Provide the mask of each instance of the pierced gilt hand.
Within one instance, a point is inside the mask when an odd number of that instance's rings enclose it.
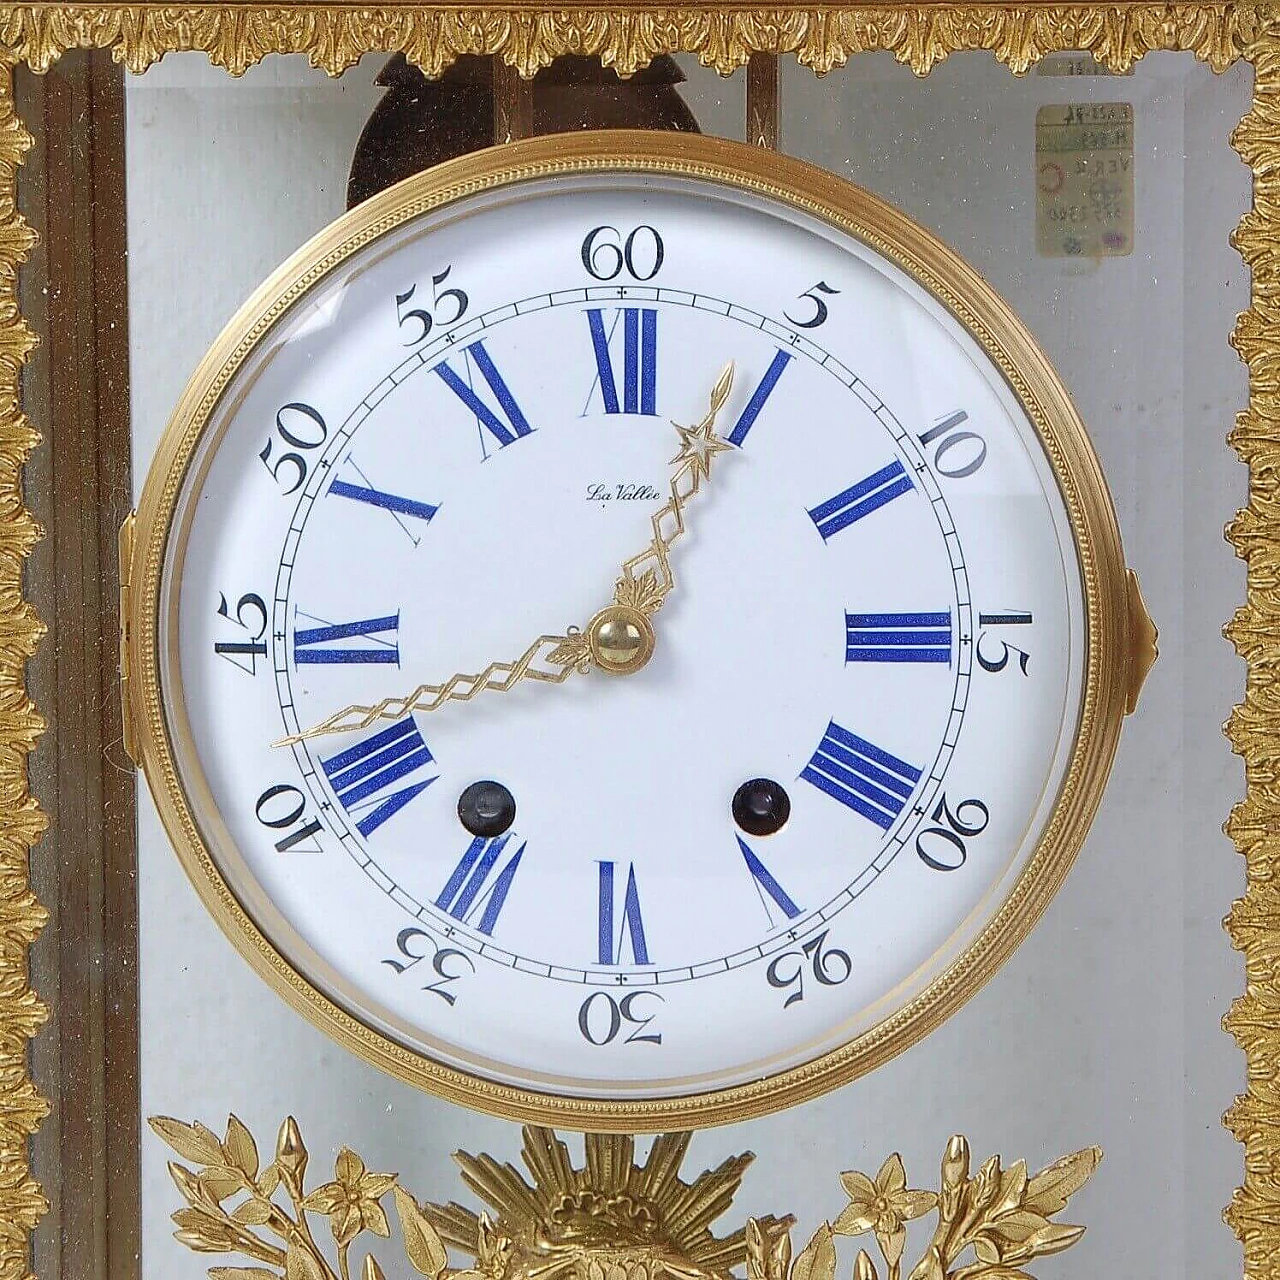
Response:
[[[708,413],[696,427],[688,428],[675,425],[681,440],[681,450],[671,462],[675,468],[670,481],[670,499],[651,519],[653,534],[648,547],[625,563],[615,588],[615,604],[651,615],[658,610],[675,583],[668,557],[669,548],[685,532],[683,510],[709,478],[715,456],[734,447],[715,434],[715,422],[732,389],[734,367],[731,362],[722,372],[712,390]]]
[[[733,447],[715,434],[715,422],[730,393],[735,369],[731,363],[723,370],[712,389],[708,412],[695,428],[676,425],[682,448],[673,460],[668,502],[651,518],[652,536],[644,550],[624,563],[615,587],[614,603],[597,613],[585,629],[570,626],[564,634],[541,635],[514,661],[492,663],[476,674],[457,673],[441,684],[421,684],[409,693],[368,705],[348,705],[317,724],[282,739],[274,745],[283,746],[326,735],[357,731],[383,719],[398,719],[412,711],[434,711],[448,701],[468,701],[482,691],[505,692],[526,679],[556,684],[594,667],[611,674],[626,674],[640,669],[654,652],[654,634],[648,618],[658,610],[676,582],[667,556],[671,545],[685,532],[684,509],[709,478],[715,456]]]

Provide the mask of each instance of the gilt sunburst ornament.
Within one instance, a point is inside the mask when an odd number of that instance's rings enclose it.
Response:
[[[742,1153],[687,1183],[678,1176],[692,1136],[688,1133],[665,1134],[655,1140],[643,1165],[634,1163],[634,1139],[627,1135],[586,1134],[584,1166],[575,1168],[567,1144],[548,1128],[525,1127],[522,1157],[533,1185],[511,1163],[499,1164],[487,1155],[456,1154],[464,1183],[496,1214],[494,1229],[510,1246],[503,1280],[721,1280],[748,1257],[745,1227],[721,1239],[711,1234],[710,1225],[730,1207],[753,1156]],[[446,1242],[480,1259],[485,1253],[484,1218],[454,1202],[446,1207],[426,1206],[425,1212]],[[763,1224],[769,1231],[789,1226],[770,1217]]]
[[[854,1170],[840,1175],[849,1202],[833,1223],[824,1222],[793,1261],[790,1234],[793,1216],[752,1218],[728,1236],[715,1237],[710,1226],[730,1208],[753,1155],[742,1153],[686,1183],[679,1175],[692,1134],[675,1132],[655,1139],[643,1164],[636,1164],[633,1137],[585,1134],[585,1164],[576,1167],[566,1144],[550,1128],[524,1128],[522,1158],[532,1183],[514,1165],[462,1152],[454,1154],[464,1182],[488,1207],[479,1213],[458,1204],[421,1203],[391,1174],[373,1172],[346,1146],[337,1154],[333,1178],[308,1192],[305,1185],[309,1155],[292,1116],[280,1128],[273,1161],[261,1168],[256,1142],[245,1125],[231,1115],[224,1139],[202,1124],[155,1117],[152,1129],[196,1169],[172,1161],[168,1168],[187,1205],[173,1214],[177,1239],[196,1252],[242,1256],[259,1265],[211,1266],[210,1280],[385,1280],[424,1276],[432,1280],[741,1280],[733,1269],[745,1264],[746,1280],[836,1280],[836,1237],[872,1235],[884,1261],[883,1277],[865,1248],[853,1260],[853,1280],[1031,1280],[1027,1264],[1073,1246],[1086,1229],[1052,1220],[1096,1170],[1102,1151],[1087,1147],[1030,1176],[1023,1160],[1004,1169],[995,1155],[971,1175],[969,1143],[957,1134],[943,1152],[938,1192],[911,1189],[900,1156],[891,1154],[873,1179]],[[390,1195],[399,1224],[405,1261],[383,1268],[366,1238],[393,1234],[382,1201]],[[931,1240],[909,1274],[902,1265],[909,1223],[931,1212],[937,1215]],[[312,1227],[327,1217],[333,1248],[322,1247]],[[449,1267],[449,1245],[469,1256],[470,1266]],[[351,1259],[358,1243],[364,1258]]]

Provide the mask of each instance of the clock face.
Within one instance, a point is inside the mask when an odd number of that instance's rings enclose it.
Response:
[[[721,166],[715,175],[583,167],[416,206],[400,190],[336,226],[305,262],[342,246],[327,274],[287,269],[289,305],[242,342],[243,320],[198,376],[173,428],[187,440],[158,578],[156,645],[166,767],[200,853],[189,863],[244,934],[263,939],[293,994],[398,1071],[543,1095],[643,1107],[787,1077],[901,1028],[896,1049],[926,1027],[941,988],[1007,945],[1008,917],[1065,870],[1064,799],[1081,757],[1092,651],[1078,529],[1044,440],[1043,409],[1014,393],[991,339],[984,344],[913,274],[907,252],[749,184]],[[540,635],[570,639],[613,599],[622,565],[636,556],[638,591],[670,572],[672,590],[652,618],[653,657],[624,676],[548,665],[549,640],[533,664],[566,680],[524,679],[431,709],[405,709],[416,688],[517,660]],[[380,711],[368,725],[277,745],[354,704]],[[643,578],[657,514],[672,537]],[[729,364],[733,387],[714,407],[711,389]],[[898,220],[861,195],[863,216]],[[1034,377],[1057,392],[1038,355]]]

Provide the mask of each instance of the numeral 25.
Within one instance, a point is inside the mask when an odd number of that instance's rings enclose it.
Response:
[[[810,970],[813,978],[821,986],[838,986],[847,980],[852,970],[851,958],[843,949],[825,946],[829,931],[825,930],[805,943],[799,950],[786,951],[774,958],[766,972],[766,979],[771,987],[789,992],[783,1003],[784,1009],[805,999],[804,977],[806,969]]]

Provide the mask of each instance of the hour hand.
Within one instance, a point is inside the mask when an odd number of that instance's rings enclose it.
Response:
[[[572,626],[564,635],[541,635],[513,662],[493,662],[476,674],[456,673],[440,684],[421,684],[404,696],[387,698],[373,704],[353,704],[343,708],[317,724],[287,736],[273,745],[284,746],[323,736],[360,730],[382,719],[398,719],[414,711],[433,711],[450,701],[469,701],[482,691],[505,692],[526,679],[559,684],[576,672],[585,672],[591,667],[593,647],[589,635]]]

